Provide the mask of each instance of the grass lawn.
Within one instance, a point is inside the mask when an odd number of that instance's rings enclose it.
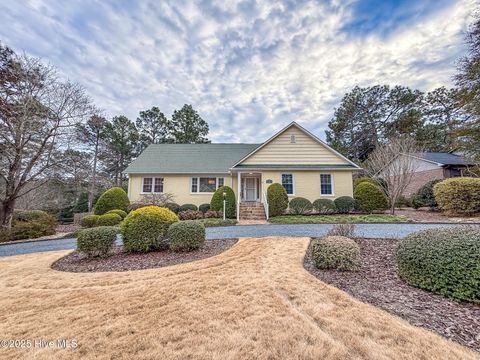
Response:
[[[398,223],[409,222],[410,220],[403,216],[380,214],[364,214],[360,215],[284,215],[270,218],[268,222],[276,224],[304,224],[327,223]]]
[[[224,220],[220,218],[208,218],[204,219],[196,220],[196,221],[203,223],[205,227],[209,227],[226,226],[231,226],[236,224],[238,222],[234,219],[226,219]]]
[[[405,321],[373,306],[365,304],[314,277],[303,268],[303,260],[310,238],[267,237],[242,239],[230,249],[214,257],[170,267],[126,272],[84,273],[57,272],[49,267],[52,262],[68,253],[67,251],[41,253],[0,258],[0,331],[3,339],[75,339],[79,346],[75,349],[48,348],[10,349],[0,348],[0,359],[32,358],[41,359],[235,359],[471,359],[478,357],[472,351],[426,330],[412,326]]]

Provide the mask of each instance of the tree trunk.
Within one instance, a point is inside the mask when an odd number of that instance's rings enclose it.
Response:
[[[7,198],[1,202],[0,205],[0,226],[3,227],[11,228],[12,222],[13,214],[15,203],[15,199]]]
[[[390,213],[391,215],[395,215],[395,205],[397,198],[393,198],[392,200],[391,198],[391,204]]]
[[[91,212],[93,207],[94,191],[95,193],[96,185],[96,169],[97,165],[98,147],[99,144],[98,135],[97,138],[95,145],[94,159],[93,162],[92,176],[88,197],[88,211]]]

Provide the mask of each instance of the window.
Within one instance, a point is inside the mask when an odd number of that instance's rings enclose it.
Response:
[[[332,176],[331,174],[320,174],[320,194],[323,195],[333,195],[333,191]]]
[[[224,185],[224,178],[222,177],[216,178],[218,177],[191,177],[191,193],[212,193],[216,191],[219,187]]]
[[[294,174],[282,174],[282,185],[285,189],[288,195],[292,195],[294,194],[293,175]]]
[[[143,177],[142,193],[162,193],[163,191],[163,187],[164,179],[162,178],[145,177],[144,179]]]

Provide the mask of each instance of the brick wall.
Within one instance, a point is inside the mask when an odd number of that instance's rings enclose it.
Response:
[[[429,181],[437,179],[445,179],[444,172],[444,168],[438,168],[438,169],[423,171],[415,173],[411,182],[404,192],[404,196],[409,196],[415,192],[423,185]]]

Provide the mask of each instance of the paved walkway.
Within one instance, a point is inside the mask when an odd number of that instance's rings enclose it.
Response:
[[[310,237],[323,235],[335,225],[331,224],[308,224],[286,225],[277,225],[269,224],[267,225],[247,225],[207,228],[207,239],[246,237],[285,236]],[[356,235],[365,237],[376,238],[381,238],[404,237],[412,232],[424,229],[442,227],[457,226],[459,225],[441,224],[356,224]],[[76,247],[76,239],[71,239],[51,240],[5,245],[0,245],[0,256],[7,256],[40,252],[73,249]],[[120,237],[118,242],[121,243]]]

